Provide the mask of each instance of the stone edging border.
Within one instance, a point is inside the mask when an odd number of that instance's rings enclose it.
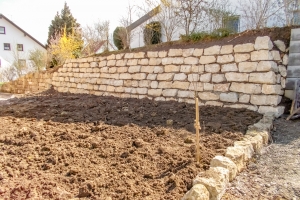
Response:
[[[249,126],[247,131],[244,137],[241,141],[236,141],[233,147],[229,147],[227,148],[225,156],[218,156],[214,157],[211,161],[209,170],[200,173],[193,181],[193,186],[184,196],[181,200],[220,200],[224,194],[227,187],[228,183],[234,180],[238,173],[245,169],[247,163],[252,157],[255,153],[260,153],[263,146],[268,144],[270,132],[273,126],[273,121],[275,118],[275,113],[266,113],[263,117],[259,122]]]

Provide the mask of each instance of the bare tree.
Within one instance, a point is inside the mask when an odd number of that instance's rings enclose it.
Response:
[[[14,80],[17,76],[16,70],[14,66],[10,66],[6,68],[1,70],[0,73],[1,71],[0,76],[0,81],[3,82],[7,82],[5,81],[9,82]]]
[[[282,8],[282,12],[283,14],[278,15],[281,16],[281,20],[283,21],[284,25],[289,26],[290,26],[294,23],[293,22],[294,17],[293,12],[297,10],[300,4],[299,0],[279,0],[279,3]]]

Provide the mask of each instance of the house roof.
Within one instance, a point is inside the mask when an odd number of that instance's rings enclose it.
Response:
[[[22,32],[23,32],[25,36],[27,36],[33,40],[41,46],[46,49],[46,47],[41,43],[25,31],[17,25],[2,14],[0,12],[0,19],[4,18],[4,19],[10,23]]]

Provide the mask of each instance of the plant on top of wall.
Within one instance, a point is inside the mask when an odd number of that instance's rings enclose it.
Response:
[[[146,25],[144,29],[144,43],[147,45],[156,44],[161,43],[161,35],[162,37],[161,30],[161,26],[160,22],[156,21],[155,21]]]

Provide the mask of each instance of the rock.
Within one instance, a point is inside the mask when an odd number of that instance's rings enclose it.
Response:
[[[256,71],[258,64],[257,62],[240,62],[238,68],[239,68],[239,72],[251,72]]]
[[[239,173],[240,172],[245,168],[245,162],[244,164],[245,158],[245,153],[243,148],[239,147],[228,147],[226,151],[225,157],[230,158],[236,165]]]
[[[214,46],[210,47],[209,47],[205,49],[204,50],[204,55],[218,55],[220,52],[221,46],[217,45]]]
[[[264,73],[250,73],[249,80],[249,82],[258,83],[272,84],[276,84],[276,81],[277,77],[275,73],[276,72],[271,71],[270,72]]]
[[[235,103],[238,101],[238,94],[234,92],[230,92],[232,93],[221,93],[220,96],[220,101]]]
[[[199,61],[201,65],[202,64],[208,64],[216,62],[216,60],[215,56],[201,56]]]
[[[183,50],[181,49],[170,49],[168,55],[168,56],[172,57],[177,56],[182,56],[183,54]]]
[[[233,45],[224,45],[226,46],[222,46],[220,53],[221,54],[229,54],[233,53]]]
[[[282,98],[282,96],[278,95],[251,95],[250,103],[254,105],[266,105],[277,106],[280,102]]]
[[[245,152],[245,158],[244,156],[245,160],[243,161],[247,161],[252,158],[253,154],[254,154],[254,150],[251,142],[245,141],[238,141],[234,142],[234,147],[239,147],[243,148],[244,154]]]
[[[273,60],[273,56],[271,52],[267,50],[257,50],[259,51],[255,51],[251,52],[251,61],[255,61],[268,60]]]
[[[141,139],[135,139],[137,140],[133,141],[133,146],[137,147],[138,148],[142,147],[144,145],[144,141]]]
[[[166,121],[166,125],[171,126],[173,125],[173,120],[170,119]]]
[[[235,163],[230,159],[226,157],[222,156],[217,156],[213,158],[210,163],[210,167],[221,167],[225,168],[229,170],[229,181],[233,181],[236,176],[238,171],[237,172],[237,167]]]
[[[280,40],[276,40],[275,42],[274,40],[274,43],[280,51],[285,52],[286,50],[286,46],[284,42]]]
[[[261,92],[261,86],[260,84],[242,83],[238,83],[234,82],[231,84],[230,91],[243,93],[252,94],[260,94]]]
[[[238,71],[238,68],[236,63],[231,63],[233,64],[228,64],[222,65],[221,70],[223,72],[233,72]]]
[[[209,197],[210,195],[206,187],[201,184],[197,184],[193,186],[184,196],[181,200],[207,200],[211,199]]]
[[[234,46],[234,52],[237,53],[241,53],[250,52],[254,50],[254,44],[250,43],[245,43],[247,44],[239,44]]]
[[[261,49],[271,50],[273,48],[273,44],[269,36],[265,36],[261,37],[257,37],[255,41],[255,45],[254,46],[255,50],[263,50]]]

